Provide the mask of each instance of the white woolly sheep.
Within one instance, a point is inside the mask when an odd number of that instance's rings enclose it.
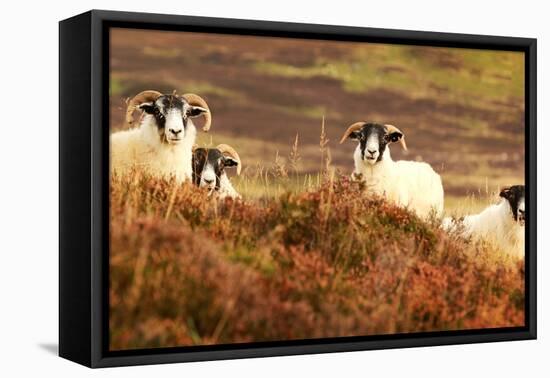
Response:
[[[505,252],[516,256],[523,257],[525,249],[525,221],[526,217],[525,194],[525,185],[515,185],[503,189],[499,195],[502,199],[496,204],[491,205],[478,214],[465,216],[458,219],[450,218],[445,218],[442,223],[443,228],[449,231],[458,231],[462,236],[486,240],[492,243]]]
[[[192,150],[196,137],[196,129],[191,119],[200,116],[205,116],[204,131],[208,131],[211,124],[211,115],[208,105],[200,96],[193,94],[185,94],[181,96],[175,94],[164,94],[151,90],[147,90],[140,93],[129,101],[126,114],[126,121],[132,125],[134,112],[137,108],[142,111],[143,115],[139,126],[128,130],[113,133],[110,138],[111,158],[111,172],[124,173],[135,167],[143,169],[156,176],[174,176],[179,182],[192,179]]]
[[[240,196],[231,183],[225,171],[225,167],[236,167],[238,176],[240,173],[242,164],[238,153],[230,146],[226,144],[221,144],[214,148],[195,148],[193,152],[193,183],[200,187],[207,188],[210,194],[216,194],[218,198],[222,199],[226,197],[236,198],[240,198]]]
[[[441,217],[443,213],[444,199],[444,193],[441,178],[428,163],[412,161],[393,161],[390,154],[389,144],[399,141],[403,149],[407,149],[403,133],[394,126],[374,123],[357,122],[351,125],[346,131],[341,139],[340,144],[348,138],[359,142],[354,153],[355,168],[351,178],[364,181],[368,191],[382,196],[391,202],[415,211],[418,216],[426,218],[430,216]]]

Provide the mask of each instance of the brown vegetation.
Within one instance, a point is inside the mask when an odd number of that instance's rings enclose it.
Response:
[[[358,184],[341,177],[326,177],[320,189],[288,194],[255,202],[226,201],[219,203],[209,200],[206,194],[193,187],[138,174],[112,178],[111,197],[110,304],[110,345],[113,350],[141,348],[381,334],[411,332],[520,326],[524,324],[524,263],[506,259],[489,246],[472,244],[444,233],[435,222],[424,222],[406,210],[391,205],[379,198],[365,196]]]

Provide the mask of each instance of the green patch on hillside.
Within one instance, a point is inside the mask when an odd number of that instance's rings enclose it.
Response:
[[[258,72],[269,75],[307,79],[322,77],[339,80],[346,91],[361,93],[379,89],[395,91],[407,95],[412,98],[434,98],[448,102],[461,103],[478,107],[496,107],[522,100],[524,92],[524,71],[523,54],[519,53],[460,49],[443,49],[424,47],[413,47],[389,45],[354,47],[353,52],[339,60],[317,59],[316,63],[310,66],[300,67],[274,62],[256,62],[254,66]]]

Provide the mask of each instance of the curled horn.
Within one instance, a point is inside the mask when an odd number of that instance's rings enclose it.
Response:
[[[133,123],[133,114],[137,107],[141,104],[147,102],[154,102],[163,94],[159,92],[154,90],[147,90],[141,92],[135,96],[127,102],[126,121],[129,125]]]
[[[230,146],[226,144],[221,144],[216,147],[224,155],[228,155],[237,161],[237,175],[240,175],[241,170],[242,166],[241,160],[237,152]]]
[[[205,123],[203,127],[203,131],[207,132],[210,128],[212,120],[212,118],[210,110],[208,105],[205,100],[201,97],[195,94],[191,93],[188,93],[181,96],[191,105],[194,106],[199,106],[208,110],[204,113],[205,121]]]
[[[390,133],[396,132],[400,133],[402,136],[399,140],[400,143],[404,150],[406,151],[408,150],[407,147],[405,140],[404,133],[394,126],[389,124],[386,124],[384,125],[389,135]]]
[[[342,144],[349,136],[352,132],[359,130],[363,127],[365,123],[363,122],[357,122],[348,127],[348,128],[345,132],[340,141],[340,144]]]

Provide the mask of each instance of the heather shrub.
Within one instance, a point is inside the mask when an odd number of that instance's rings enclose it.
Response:
[[[488,245],[472,243],[441,231],[436,220],[426,222],[405,209],[394,206],[377,197],[366,196],[359,185],[344,177],[326,178],[319,188],[298,193],[288,192],[277,198],[266,198],[259,201],[212,201],[207,194],[190,186],[137,173],[112,179],[111,197],[110,303],[110,344],[113,349],[141,348],[348,336],[411,332],[520,326],[524,324],[524,262],[510,260]]]

